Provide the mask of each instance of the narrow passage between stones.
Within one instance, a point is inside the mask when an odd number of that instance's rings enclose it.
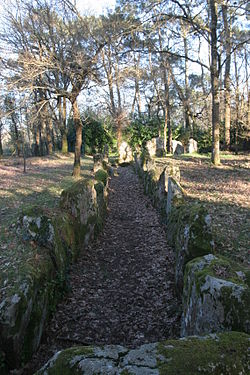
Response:
[[[69,277],[71,291],[62,302],[58,305],[57,310],[45,333],[45,340],[24,373],[30,374],[39,367],[58,350],[75,345],[90,345],[119,344],[129,347],[135,347],[145,343],[154,342],[178,335],[179,320],[178,310],[178,302],[174,294],[174,277],[173,254],[172,249],[166,244],[166,236],[158,214],[151,204],[149,198],[144,195],[142,186],[138,180],[131,167],[117,169],[119,174],[110,181],[109,202],[108,213],[103,231],[84,251],[77,264],[73,265]]]

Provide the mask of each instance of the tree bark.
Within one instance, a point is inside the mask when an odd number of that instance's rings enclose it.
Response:
[[[224,108],[225,134],[225,148],[228,150],[230,147],[230,139],[231,117],[231,97],[230,88],[231,84],[230,79],[231,55],[231,33],[230,26],[228,22],[228,18],[227,5],[223,4],[225,5],[222,5],[222,11],[224,27],[225,37],[225,43],[226,61],[225,65],[224,84],[224,102],[225,110]]]
[[[184,45],[185,65],[185,99],[184,103],[185,121],[185,128],[186,130],[190,130],[191,128],[192,122],[189,110],[189,79],[188,60],[188,52],[187,35],[187,31],[185,28],[185,26],[183,26],[183,41]]]
[[[71,174],[75,177],[80,177],[81,161],[81,156],[82,136],[82,125],[79,108],[78,107],[77,101],[75,98],[72,103],[73,115],[74,125],[76,133],[75,153],[74,162],[73,173]]]
[[[122,142],[122,118],[121,114],[117,116],[116,120],[117,136],[117,147],[119,153],[120,146]]]
[[[51,117],[47,119],[47,129],[46,127],[47,141],[48,153],[49,155],[53,153],[53,145],[52,136],[53,126],[53,122],[52,117]]]
[[[2,124],[0,121],[0,159],[3,155],[3,151],[2,140]]]
[[[172,135],[170,119],[170,108],[169,91],[170,81],[169,62],[168,60],[164,60],[162,55],[161,57],[160,64],[160,66],[162,71],[162,75],[164,88],[164,99],[163,103],[164,119],[164,141],[163,139],[164,147],[164,151],[171,152],[171,147]],[[161,50],[163,49],[163,44],[161,31],[162,30],[158,29],[159,43]],[[168,133],[168,138],[167,136]]]
[[[234,57],[235,75],[235,81],[236,85],[235,90],[235,111],[236,109],[235,117],[236,115],[235,122],[235,151],[237,155],[238,153],[238,147],[239,149],[238,140],[239,129],[240,111],[240,103],[239,84],[239,74],[238,70],[237,61],[236,51],[234,51]]]
[[[62,118],[62,132],[61,130],[62,136],[62,152],[63,154],[67,154],[68,152],[68,147],[67,132],[68,134],[66,121],[67,119],[67,112],[66,101],[66,97],[63,97],[63,103]]]
[[[219,87],[219,77],[218,60],[217,37],[217,0],[210,0],[211,24],[211,55],[212,59],[211,64],[211,75],[212,97],[212,158],[212,162],[215,166],[220,164],[220,115],[219,108],[220,110]]]

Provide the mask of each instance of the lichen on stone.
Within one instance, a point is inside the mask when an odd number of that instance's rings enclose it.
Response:
[[[58,353],[40,370],[35,375],[50,375],[69,374],[74,375],[78,374],[93,375],[99,374],[106,375],[189,375],[199,374],[226,375],[248,375],[250,367],[248,351],[250,336],[245,334],[236,332],[229,332],[223,334],[211,335],[200,337],[189,337],[184,339],[174,340],[169,340],[159,343],[149,344],[145,344],[138,348],[134,349],[127,349],[116,345],[100,347],[80,347],[67,349]]]
[[[194,259],[186,265],[183,294],[183,306],[182,327],[181,331],[182,335],[203,334],[203,333],[227,330],[236,330],[250,333],[250,290],[248,282],[248,278],[249,270],[245,270],[242,266],[223,257],[217,257],[212,255],[208,255],[203,257]],[[242,274],[246,275],[245,279],[242,278]]]

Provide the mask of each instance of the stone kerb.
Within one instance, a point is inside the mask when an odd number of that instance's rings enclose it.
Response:
[[[145,344],[135,349],[131,349],[118,345],[109,345],[101,347],[94,346],[82,347],[73,347],[56,353],[35,375],[50,375],[69,374],[73,375],[84,374],[93,375],[97,374],[108,375],[187,375],[205,374],[218,375],[220,374],[229,375],[249,374],[249,366],[248,349],[250,336],[246,334],[235,332],[228,332],[222,334],[210,335],[202,337],[192,337],[176,340],[169,340],[158,343],[149,344]]]
[[[184,152],[184,147],[182,143],[182,142],[176,140],[172,140],[172,150],[173,154],[178,155],[183,154]]]
[[[241,266],[224,258],[210,254],[200,258],[196,258],[187,264],[185,270],[185,278],[183,294],[183,304],[184,310],[182,315],[181,332],[181,336],[194,335],[199,335],[226,330],[233,331],[242,331],[250,334],[250,271],[245,269]]]
[[[24,241],[30,241],[35,244],[37,257],[27,268],[25,273],[17,271],[14,284],[5,289],[0,305],[0,353],[4,353],[5,362],[14,368],[27,361],[38,348],[45,324],[61,295],[61,291],[65,287],[66,275],[71,261],[76,261],[79,253],[84,247],[102,227],[104,216],[106,212],[107,194],[106,190],[108,179],[107,172],[102,171],[99,180],[80,180],[62,193],[60,207],[56,214],[48,209],[36,207],[25,210],[19,220],[19,231]]]
[[[187,146],[187,152],[190,153],[198,152],[198,145],[197,141],[192,138],[190,138]]]
[[[130,146],[127,142],[123,141],[120,145],[118,152],[119,154],[119,164],[128,164],[132,162],[133,162],[133,154],[132,149]]]
[[[165,208],[162,212],[167,221],[167,237],[170,244],[174,247],[176,260],[175,269],[175,282],[177,292],[183,299],[182,336],[228,330],[237,330],[249,333],[250,328],[250,303],[249,286],[247,282],[250,277],[240,266],[231,261],[222,260],[212,255],[214,251],[214,241],[211,228],[211,217],[201,203],[191,204],[186,200],[186,195],[178,181],[168,175],[170,167],[164,168],[157,181],[157,188],[152,189],[152,181],[155,177],[153,170],[149,171],[138,162],[137,168],[142,176],[145,190],[155,203],[155,191],[158,190],[158,201],[162,202]],[[234,276],[229,279],[223,269],[234,269]],[[213,269],[207,265],[209,259],[213,260]],[[218,268],[219,276],[215,272]],[[168,184],[166,189],[166,179]]]
[[[98,171],[98,170],[103,168],[103,161],[104,159],[103,154],[99,153],[93,155],[93,164],[94,162],[93,169],[94,173]]]
[[[164,143],[163,138],[159,137],[155,137],[148,141],[147,142],[145,148],[147,151],[150,158],[152,158],[156,156],[159,157],[163,157],[165,154],[164,147]]]

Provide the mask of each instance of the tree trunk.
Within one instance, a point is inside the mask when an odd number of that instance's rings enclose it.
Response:
[[[39,135],[38,126],[36,125],[34,125],[34,156],[39,156]]]
[[[44,140],[43,135],[44,127],[45,123],[44,125],[44,120],[41,119],[41,115],[40,117],[39,124],[39,152],[40,156],[44,156]]]
[[[168,109],[167,116],[167,153],[171,153],[172,151],[172,132],[170,116],[170,106],[169,95],[170,77],[170,73],[168,72],[167,82],[168,86],[168,92],[167,103],[166,108]]]
[[[119,153],[120,146],[122,142],[122,119],[121,115],[118,115],[116,120],[117,134],[117,147]]]
[[[53,121],[51,117],[47,119],[46,136],[47,134],[47,147],[48,155],[52,154],[53,152],[53,148],[52,135],[53,125]]]
[[[185,129],[190,131],[191,125],[189,110],[189,80],[188,61],[188,52],[187,35],[187,31],[183,25],[183,41],[184,45],[185,63],[185,101],[184,105],[185,119]]]
[[[62,150],[61,150],[63,154],[67,154],[68,152],[68,145],[67,134],[64,132],[62,135]]]
[[[238,70],[237,61],[236,51],[234,51],[234,56],[235,74],[235,85],[236,83],[235,92],[235,111],[236,109],[235,117],[236,115],[235,122],[235,151],[237,155],[238,153],[238,146],[239,148],[238,141],[239,128],[240,110],[240,103],[239,84],[239,74]]]
[[[246,113],[247,111],[246,120],[246,128],[249,129],[250,129],[250,93],[248,79],[248,59],[247,50],[246,47],[244,51],[245,63],[245,67],[246,81],[247,99],[247,106]]]
[[[2,140],[2,125],[0,122],[0,159],[3,155],[3,151]]]
[[[62,124],[63,122],[62,129],[62,152],[63,154],[67,154],[68,152],[68,147],[67,132],[68,134],[66,120],[67,115],[66,98],[67,97],[63,97],[63,103],[62,120]]]
[[[78,107],[77,101],[76,99],[72,102],[74,126],[76,133],[75,153],[73,172],[72,175],[75,177],[80,177],[80,172],[81,167],[80,163],[81,159],[81,155],[82,137],[82,125],[79,108]]]
[[[214,165],[219,165],[220,163],[220,114],[219,110],[220,106],[219,93],[219,77],[218,60],[217,37],[217,0],[210,0],[211,24],[211,53],[212,57],[211,66],[211,75],[212,97],[212,161]]]
[[[224,104],[225,108],[224,112],[225,130],[225,148],[228,150],[230,146],[230,139],[231,117],[231,105],[230,82],[230,78],[231,56],[231,33],[230,26],[228,23],[228,18],[227,5],[222,5],[222,10],[224,27],[225,37],[225,43],[226,61],[225,65],[224,86]]]

